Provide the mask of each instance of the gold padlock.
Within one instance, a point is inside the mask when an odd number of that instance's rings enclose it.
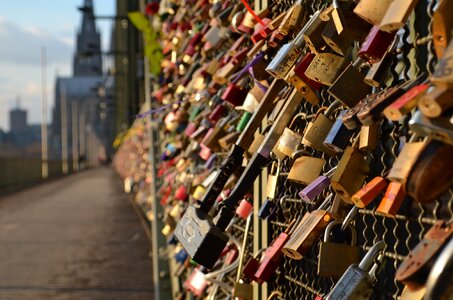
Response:
[[[362,187],[368,172],[369,167],[364,153],[354,147],[347,147],[337,166],[337,168],[331,178],[331,185],[335,192],[339,194],[345,202],[352,204],[351,196]]]
[[[376,26],[380,25],[381,21],[393,0],[361,0],[354,9],[354,13],[358,15],[358,16],[371,24]]]
[[[361,129],[359,139],[359,150],[369,152],[371,152],[375,150],[379,142],[380,123],[376,123],[369,126],[362,126]]]
[[[382,31],[392,32],[397,30],[403,27],[406,23],[409,16],[412,12],[418,0],[392,0],[379,26]]]
[[[266,188],[266,197],[270,199],[274,199],[276,195],[277,184],[279,175],[279,164],[274,161],[272,165],[270,174],[268,176]]]
[[[294,161],[293,165],[288,175],[288,180],[298,183],[298,184],[307,185],[314,181],[321,173],[324,165],[325,164],[325,160],[321,158],[317,158],[308,156],[303,156],[298,158]]]
[[[428,144],[428,140],[420,142],[409,142],[404,145],[401,151],[395,161],[387,177],[389,180],[402,183],[404,186],[410,173],[412,168],[417,161],[418,157],[422,154],[423,150]]]
[[[331,53],[318,53],[313,60],[310,65],[307,69],[305,73],[306,76],[311,79],[325,85],[331,86],[347,65],[348,61],[347,59],[338,55]]]

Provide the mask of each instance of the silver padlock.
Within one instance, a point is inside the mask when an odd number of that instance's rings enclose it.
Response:
[[[443,116],[436,118],[426,118],[420,111],[416,111],[409,122],[409,128],[419,136],[428,136],[434,139],[448,144],[453,145],[453,124],[450,116]]]
[[[325,300],[362,300],[369,299],[373,290],[373,284],[375,280],[374,272],[378,269],[379,265],[374,262],[384,250],[385,244],[382,240],[373,245],[358,265],[352,264],[346,271],[331,291]]]

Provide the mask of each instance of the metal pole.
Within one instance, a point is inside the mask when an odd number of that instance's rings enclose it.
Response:
[[[47,93],[46,84],[47,86],[46,77],[46,48],[42,46],[41,51],[41,67],[42,75],[41,73],[42,85],[42,93],[41,104],[42,108],[41,113],[41,157],[42,161],[41,168],[42,178],[44,179],[48,178],[48,148],[47,125]]]
[[[78,107],[77,102],[73,100],[72,103],[72,134],[72,154],[73,170],[76,171],[79,169],[79,144],[78,146],[79,140],[79,136],[78,111]]]
[[[64,85],[62,84],[60,89],[61,107],[61,134],[62,156],[62,173],[67,175],[68,171],[68,144],[67,121],[67,108],[66,89]]]

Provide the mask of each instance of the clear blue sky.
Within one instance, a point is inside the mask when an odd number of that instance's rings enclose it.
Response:
[[[65,75],[72,75],[72,57],[74,50],[76,31],[80,26],[81,14],[77,7],[82,5],[84,0],[23,0],[19,1],[11,0],[0,0],[0,7],[0,129],[9,130],[8,110],[16,106],[16,97],[20,95],[20,106],[28,111],[28,117],[29,123],[40,123],[41,95],[41,78],[40,59],[41,47],[45,45],[48,55],[48,67],[47,72],[49,116],[54,102],[54,83],[56,74]],[[115,15],[115,0],[93,0],[96,15]],[[108,46],[111,32],[112,21],[100,20],[96,22],[101,32],[104,50]]]

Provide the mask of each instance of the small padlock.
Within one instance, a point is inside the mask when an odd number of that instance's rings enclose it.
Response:
[[[239,132],[231,132],[224,136],[223,138],[219,139],[219,144],[224,150],[229,151],[233,143],[234,144],[238,138],[240,134]]]
[[[265,136],[263,134],[257,133],[254,136],[253,142],[250,145],[247,151],[250,155],[253,155],[258,149],[262,143],[264,139]]]
[[[331,150],[336,153],[340,153],[344,151],[348,144],[352,136],[355,132],[355,130],[351,130],[346,127],[341,119],[346,112],[344,109],[339,115],[332,126],[323,143],[323,145]]]
[[[392,0],[386,12],[383,17],[379,26],[381,30],[389,32],[395,31],[403,27],[406,23],[409,16],[412,12],[414,8],[418,1],[416,0]]]
[[[352,195],[358,191],[363,184],[368,172],[369,167],[364,153],[354,147],[348,146],[344,152],[331,179],[331,185],[334,191],[340,195],[345,202],[352,203],[351,199]]]
[[[423,101],[423,99],[427,97],[422,95],[427,91],[429,84],[422,84],[414,87],[410,89],[410,90],[400,97],[394,102],[384,109],[383,113],[386,118],[392,121],[398,121],[405,115],[409,113],[412,109],[416,107],[418,102]]]
[[[373,26],[368,35],[365,39],[361,46],[357,55],[362,59],[372,64],[379,62],[387,51],[389,47],[395,39],[396,32],[390,32],[381,31],[378,26]]]
[[[243,219],[247,219],[250,214],[251,214],[253,210],[253,206],[248,200],[244,199],[239,203],[239,204],[236,210],[236,214]]]
[[[377,123],[374,124],[369,126],[361,126],[361,128],[359,138],[359,150],[363,151],[370,152],[374,151],[377,147],[379,143],[380,134],[380,128],[381,124]]]
[[[425,117],[420,111],[416,111],[409,122],[409,128],[419,136],[426,136],[431,138],[448,144],[453,145],[453,123],[451,120],[451,114],[446,114],[437,118],[430,119]]]
[[[243,82],[241,83],[230,83],[222,94],[221,99],[227,102],[236,107],[242,105],[247,96],[248,92],[248,90],[244,88],[244,84]]]
[[[266,197],[270,199],[275,199],[277,186],[279,174],[280,173],[279,168],[279,163],[275,163],[275,160],[272,165],[270,174],[268,176],[266,188]]]
[[[387,78],[390,71],[391,63],[394,58],[394,54],[387,51],[379,62],[372,64],[365,77],[364,80],[365,83],[373,87],[379,87],[385,84]],[[398,43],[394,42],[394,46]]]
[[[277,150],[282,153],[286,156],[290,156],[295,152],[297,148],[300,144],[302,139],[302,137],[299,133],[292,131],[290,128],[286,127],[277,142],[276,147]]]
[[[317,158],[308,156],[303,156],[296,159],[293,164],[289,173],[287,179],[293,182],[303,185],[307,185],[314,181],[320,174],[322,170],[325,163],[325,160],[321,158]]]
[[[317,178],[309,184],[297,194],[304,201],[308,203],[312,203],[313,200],[323,192],[326,188],[330,186],[330,178],[333,173],[336,169],[336,167],[335,167],[330,170]]]
[[[235,281],[232,293],[233,297],[234,297],[245,300],[253,300],[253,285],[250,283],[245,282],[243,280],[239,281]]]
[[[339,278],[346,270],[350,265],[359,263],[360,259],[360,250],[357,246],[357,234],[355,228],[351,225],[347,226],[351,233],[351,245],[338,243],[330,241],[332,232],[335,226],[341,225],[342,221],[334,220],[327,225],[324,235],[324,240],[320,244],[320,249],[318,259],[318,266],[317,275],[324,277],[328,277]]]
[[[192,272],[184,283],[184,285],[183,285],[185,289],[192,292],[195,296],[200,297],[208,286],[208,282],[205,278],[205,274],[202,272],[200,267],[196,267]]]
[[[293,259],[300,260],[309,250],[317,238],[321,235],[325,228],[334,217],[329,211],[325,210],[332,197],[331,193],[321,205],[318,209],[306,214],[295,228],[289,239],[286,243],[282,250],[285,255]]]
[[[371,91],[371,87],[367,84],[364,81],[366,74],[363,73],[355,66],[358,61],[353,64],[349,64],[328,89],[328,93],[348,107],[353,107],[360,101],[366,97]]]
[[[374,178],[358,191],[351,197],[351,201],[359,208],[364,208],[380,195],[388,186],[388,183],[383,177],[377,176]]]
[[[426,233],[422,241],[413,249],[410,252],[399,266],[396,272],[395,279],[403,283],[413,290],[424,286],[435,258],[445,245],[450,239],[453,233],[453,224],[446,225],[444,221],[437,221]]]
[[[379,205],[376,210],[376,213],[389,217],[395,217],[403,203],[406,195],[404,188],[402,184],[398,182],[390,182],[387,187],[386,191]]]
[[[326,300],[338,300],[361,299],[369,299],[373,291],[373,276],[372,272],[378,267],[374,262],[384,250],[385,246],[384,242],[380,241],[373,245],[358,265],[354,264],[349,267],[336,284],[328,295]]]
[[[433,140],[428,142],[428,144],[422,151],[414,165],[407,180],[406,186],[407,194],[417,201],[423,203],[429,202],[435,199],[451,187],[453,183],[453,154],[453,145],[446,144]]]
[[[381,22],[390,4],[394,0],[361,0],[354,9],[354,13],[369,23],[373,25],[380,25]]]
[[[327,53],[318,53],[310,64],[306,71],[305,70],[305,75],[312,80],[328,86],[331,86],[346,67],[349,61],[343,57],[335,54],[326,52]]]
[[[453,94],[453,90],[443,85],[439,85],[428,90],[427,94],[421,97],[418,102],[418,106],[420,110],[426,117],[431,118],[435,118],[441,116],[443,112],[453,107],[453,100],[452,102]],[[428,87],[426,84],[426,88]]]

